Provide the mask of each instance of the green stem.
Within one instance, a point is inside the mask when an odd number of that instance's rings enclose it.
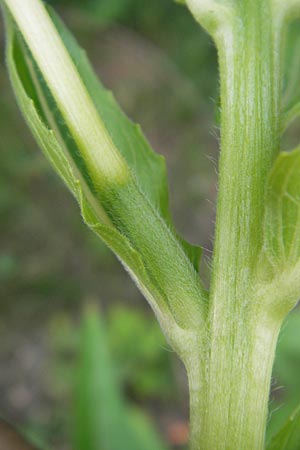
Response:
[[[255,295],[255,270],[262,247],[264,200],[267,175],[279,150],[280,138],[280,73],[281,33],[272,19],[271,5],[268,1],[241,0],[238,5],[231,27],[225,26],[215,36],[219,52],[221,87],[221,154],[219,166],[220,174],[215,246],[213,262],[213,273],[208,324],[209,332],[209,342],[205,357],[205,387],[200,393],[195,386],[197,378],[192,365],[187,364],[190,379],[191,403],[192,445],[193,450],[259,450],[263,448],[271,374],[277,337],[280,324]]]
[[[222,344],[218,356],[210,359],[210,373],[206,378],[200,358],[200,363],[186,365],[189,374],[191,446],[191,450],[260,450],[264,448],[264,443],[271,376],[277,339],[280,326],[272,324],[263,325],[260,317],[258,327],[253,330],[252,336],[247,335],[249,339],[249,350],[244,341],[244,348],[235,351],[231,349],[226,350]],[[223,351],[225,355],[223,359],[219,356]],[[216,368],[220,368],[220,373],[216,374]]]

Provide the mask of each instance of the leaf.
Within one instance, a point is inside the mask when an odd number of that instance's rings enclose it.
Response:
[[[281,429],[271,440],[271,441],[267,447],[267,450],[299,450],[300,446],[300,406],[298,406],[291,416],[290,416],[285,424]]]
[[[168,192],[166,170],[165,162],[163,157],[152,150],[143,135],[139,126],[132,124],[120,109],[115,100],[112,93],[104,89],[104,88],[95,74],[86,56],[86,52],[79,48],[74,38],[51,8],[48,8],[54,23],[64,44],[68,51],[84,83],[86,88],[96,107],[98,112],[104,123],[116,146],[124,156],[138,180],[140,187],[149,200],[161,213],[163,217],[166,217],[168,208]]]
[[[166,449],[148,420],[142,413],[129,407],[123,397],[115,365],[108,345],[106,328],[103,319],[99,314],[97,308],[90,306],[85,313],[80,332],[80,349],[77,373],[77,380],[75,392],[73,439],[75,450],[117,450],[121,449],[126,450],[161,450]]]
[[[299,29],[300,23],[298,19],[289,25],[285,48],[284,69],[283,99],[284,127],[287,127],[300,113],[300,36]]]
[[[295,306],[299,300],[300,288],[300,164],[300,148],[288,153],[284,152],[280,153],[275,162],[267,181],[265,200],[265,210],[263,226],[263,245],[261,255],[257,265],[257,295],[261,303],[270,308],[269,313],[277,320],[282,320]]]
[[[78,47],[77,43],[72,35],[52,9],[48,8],[54,23],[69,53],[73,60],[89,94],[93,100],[97,110],[116,146],[121,152],[137,178],[139,186],[150,202],[170,226],[175,229],[171,222],[169,210],[169,196],[166,166],[164,157],[154,152],[145,138],[139,125],[133,124],[126,116],[119,107],[112,93],[104,88],[95,73],[86,55],[85,51]],[[194,246],[180,238],[184,250],[198,272],[202,250],[200,247]]]
[[[142,133],[140,127],[132,123],[119,108],[111,92],[105,90],[96,76],[83,50],[79,48],[75,40],[51,8],[48,8],[53,22],[59,33],[61,38],[73,61],[90,97],[93,101],[94,105],[117,149],[122,153],[137,181],[139,187],[153,207],[167,223],[173,234],[177,235],[171,221],[168,203],[168,192],[166,167],[164,158],[152,150]],[[64,147],[65,154],[69,153],[69,166],[73,162],[73,170],[76,179],[79,178],[84,191],[86,184],[91,191],[96,190],[75,142],[40,72],[22,39],[21,35],[16,36],[16,29],[12,20],[8,20],[9,24],[11,45],[9,61],[9,65],[14,65],[14,72],[13,83],[16,87],[15,79],[18,78],[18,84],[17,97],[21,85],[25,93],[22,93],[34,101],[30,109],[35,108],[40,122],[34,129],[35,136],[38,132],[38,128],[42,122],[48,129],[61,136],[59,141],[60,147]],[[180,238],[182,248],[194,266],[195,270],[198,270],[201,250]],[[73,190],[62,172],[62,167],[67,161],[64,157],[60,164],[59,172],[71,190]],[[27,112],[23,108],[23,114],[27,120]],[[56,152],[56,159],[60,157],[58,148]],[[27,121],[32,128],[32,123]],[[41,146],[41,138],[38,142]]]
[[[156,287],[150,280],[139,253],[132,246],[129,240],[114,227],[100,203],[95,201],[89,187],[85,187],[88,183],[82,176],[67,156],[67,152],[62,150],[63,143],[59,142],[54,131],[47,127],[48,121],[44,116],[38,99],[35,95],[35,91],[30,74],[27,68],[20,41],[16,38],[14,29],[9,26],[9,43],[7,55],[9,66],[11,80],[17,95],[19,105],[39,145],[50,162],[74,195],[80,205],[83,218],[88,226],[103,239],[106,244],[115,252],[122,261],[125,267],[132,272],[139,281],[140,286],[144,286],[144,290],[150,290],[157,293],[157,300],[160,296]],[[29,98],[28,91],[31,95]]]
[[[266,199],[265,234],[265,238],[266,250],[273,265],[283,268],[287,266],[292,267],[300,261],[300,148],[298,148],[290,153],[282,152],[277,159],[271,173],[269,180]]]
[[[35,35],[23,24],[21,11],[17,9],[13,11],[21,24],[24,35],[34,51],[35,60],[11,18],[7,14],[8,40],[7,61],[14,90],[24,116],[39,144],[50,161],[79,202],[84,220],[107,244],[117,255],[153,308],[163,326],[170,333],[178,335],[178,325],[183,328],[199,327],[205,313],[206,303],[206,293],[197,274],[200,250],[188,244],[178,237],[169,221],[165,165],[163,159],[152,151],[141,133],[140,129],[132,124],[119,109],[111,94],[105,91],[96,78],[83,53],[57,18],[58,34],[43,6],[37,4],[44,21],[44,27],[33,24],[36,17],[33,13],[31,26],[35,29]],[[33,36],[43,36],[45,25],[57,44],[52,47],[42,49],[48,54],[45,59]],[[67,80],[71,77],[70,90],[66,83],[56,82],[58,76]],[[56,71],[58,58],[65,58],[66,65],[62,63]],[[52,60],[51,75],[47,76],[48,60]],[[73,93],[78,92],[79,105]],[[82,103],[86,108],[79,109]],[[64,41],[60,41],[60,33]]]

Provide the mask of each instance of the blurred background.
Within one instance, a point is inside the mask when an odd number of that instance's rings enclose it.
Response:
[[[4,66],[4,37],[1,23],[0,104],[0,352],[0,416],[12,423],[41,448],[54,448],[58,450],[133,450],[186,449],[188,440],[188,392],[184,370],[166,342],[146,302],[110,251],[83,225],[78,207],[36,146],[17,109]],[[206,248],[201,272],[208,279],[215,210],[218,148],[218,108],[219,102],[216,51],[210,39],[199,27],[184,7],[169,0],[55,0],[51,2],[85,49],[105,86],[112,90],[128,116],[140,124],[154,149],[166,157],[171,195],[171,206],[178,229],[189,240]],[[274,430],[300,397],[300,320],[297,310],[281,337],[272,390],[272,420],[270,430]],[[285,141],[295,143],[300,135],[295,127]]]

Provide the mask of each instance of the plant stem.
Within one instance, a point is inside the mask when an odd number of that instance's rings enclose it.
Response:
[[[260,320],[260,324],[255,330],[252,337],[247,334],[252,340],[249,344],[250,349],[245,350],[246,342],[243,349],[226,351],[223,344],[221,348],[228,359],[226,368],[223,361],[222,373],[218,374],[211,369],[210,377],[203,378],[203,370],[195,365],[188,366],[189,380],[191,418],[190,422],[191,432],[191,450],[207,450],[212,449],[221,450],[259,450],[264,448],[264,443],[271,375],[277,339],[280,326],[274,326],[270,324],[263,326]],[[218,368],[221,350],[215,360],[210,359],[210,364]],[[234,359],[238,360],[237,364],[232,363]],[[219,383],[213,385],[209,383]],[[205,382],[201,382],[204,378]]]
[[[187,363],[190,380],[191,404],[192,449],[197,450],[259,450],[263,448],[271,374],[275,349],[280,323],[255,295],[255,270],[262,247],[264,198],[267,175],[279,150],[280,134],[280,92],[281,84],[280,73],[281,33],[272,19],[272,11],[268,1],[242,0],[237,6],[236,16],[230,28],[226,25],[215,38],[219,50],[221,90],[221,153],[219,167],[220,173],[215,245],[213,263],[213,273],[208,324],[209,336],[205,360],[205,388],[196,395],[197,390],[194,385],[197,375],[193,373],[193,367]]]

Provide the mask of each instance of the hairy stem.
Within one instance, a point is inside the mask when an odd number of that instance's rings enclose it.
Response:
[[[221,153],[219,167],[220,174],[215,246],[213,262],[213,273],[208,324],[209,332],[209,342],[205,359],[205,389],[195,398],[197,390],[194,385],[197,378],[192,367],[188,368],[190,376],[191,403],[192,445],[193,450],[258,450],[263,448],[270,380],[280,320],[276,320],[256,295],[254,286],[255,270],[262,247],[262,224],[264,212],[264,197],[267,175],[279,150],[280,132],[280,72],[281,34],[272,18],[272,11],[269,2],[242,0],[236,7],[236,16],[231,25],[224,28],[216,35],[220,64],[221,92]]]

